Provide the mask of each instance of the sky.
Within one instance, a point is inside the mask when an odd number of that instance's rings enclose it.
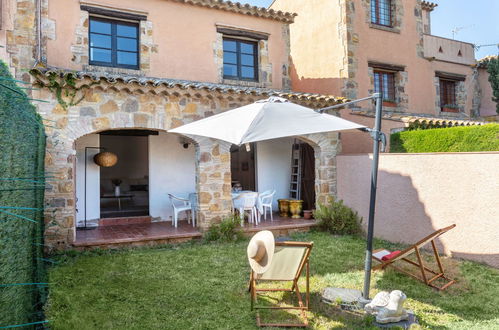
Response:
[[[449,38],[453,37],[452,30],[458,28],[455,39],[472,43],[477,45],[497,44],[491,47],[480,47],[476,52],[476,58],[479,59],[489,55],[495,55],[499,54],[499,49],[496,45],[499,44],[499,0],[434,0],[438,5],[432,13],[432,34],[435,35]],[[272,3],[272,0],[238,0],[242,3],[248,3],[256,6],[267,7]]]

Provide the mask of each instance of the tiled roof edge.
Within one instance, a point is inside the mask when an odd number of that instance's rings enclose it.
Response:
[[[495,59],[499,57],[498,55],[489,55],[491,56],[487,56],[477,61],[477,67],[480,68],[487,68],[488,64],[490,60]]]
[[[298,15],[295,13],[284,12],[279,10],[269,9],[262,7],[253,6],[248,4],[242,4],[238,2],[227,1],[221,0],[169,0],[172,1],[204,7],[228,11],[248,15],[255,16],[263,18],[272,19],[280,21],[287,23],[294,23],[294,17]]]
[[[345,103],[347,99],[330,95],[311,93],[296,92],[255,87],[249,87],[214,83],[162,78],[147,77],[119,74],[112,74],[100,72],[73,71],[64,69],[52,68],[33,68],[29,73],[36,74],[41,74],[45,76],[54,73],[60,75],[72,75],[80,80],[89,79],[93,81],[99,81],[104,80],[111,84],[119,83],[130,84],[134,84],[146,87],[158,87],[163,86],[167,88],[174,88],[212,91],[222,93],[228,93],[243,94],[259,96],[276,96],[283,97],[292,101],[318,102],[330,105]]]
[[[446,117],[434,117],[416,114],[407,114],[399,113],[401,114],[391,113],[384,113],[381,119],[385,119],[392,120],[407,123],[412,123],[417,121],[422,122],[424,121],[429,122],[442,122],[453,123],[453,125],[480,125],[487,124],[483,121],[469,119]],[[354,110],[351,114],[358,115],[368,117],[375,117],[374,111],[362,111]]]

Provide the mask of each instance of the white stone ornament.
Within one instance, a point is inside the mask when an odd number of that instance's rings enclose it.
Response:
[[[382,291],[375,295],[375,296],[371,302],[364,307],[365,311],[370,314],[375,314],[382,308],[388,305],[388,304],[390,297],[390,293],[385,291]]]
[[[403,320],[407,320],[409,316],[407,312],[403,307],[404,302],[407,298],[403,292],[399,290],[395,290],[390,293],[386,292],[381,292],[377,294],[371,302],[365,306],[366,313],[375,314],[376,316],[376,321],[383,324],[386,323],[398,322]]]

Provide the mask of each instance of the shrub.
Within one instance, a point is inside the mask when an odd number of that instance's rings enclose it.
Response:
[[[357,212],[345,205],[344,205],[342,200],[335,201],[335,200],[331,198],[331,202],[326,205],[319,203],[318,207],[314,212],[314,218],[319,220],[318,229],[329,233],[342,235],[347,234],[358,234],[361,230],[360,224],[362,223],[362,219]]]
[[[499,124],[488,124],[480,126],[455,127],[426,130],[405,131],[392,134],[390,138],[390,152],[397,153],[448,152],[466,152],[489,151],[499,151]]]
[[[224,218],[220,223],[216,224],[212,224],[208,230],[204,235],[204,239],[210,242],[214,241],[225,242],[232,242],[237,241],[243,238],[243,233],[240,227],[241,219],[238,215],[231,215],[231,216]]]

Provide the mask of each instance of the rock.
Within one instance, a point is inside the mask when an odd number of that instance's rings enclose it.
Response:
[[[322,300],[327,303],[356,303],[362,296],[361,291],[353,289],[341,288],[335,288],[329,287],[323,290],[322,296]]]

